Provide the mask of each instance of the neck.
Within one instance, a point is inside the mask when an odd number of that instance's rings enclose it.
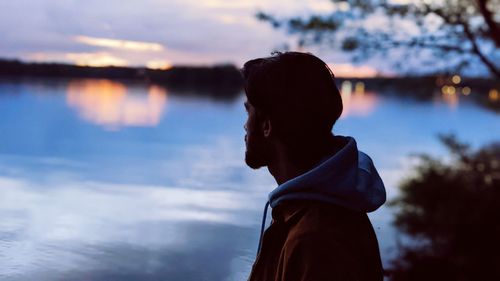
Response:
[[[306,172],[306,170],[300,168],[293,163],[286,154],[281,150],[276,151],[276,156],[272,162],[268,165],[268,169],[271,174],[275,179],[278,185],[280,185],[287,181],[300,175]]]
[[[290,180],[307,172],[317,165],[324,157],[335,154],[341,147],[335,143],[332,138],[321,144],[313,145],[308,146],[315,148],[307,153],[309,160],[296,155],[291,155],[290,151],[294,151],[294,149],[290,149],[280,142],[275,143],[274,154],[268,166],[268,170],[275,179],[278,185],[280,185]]]

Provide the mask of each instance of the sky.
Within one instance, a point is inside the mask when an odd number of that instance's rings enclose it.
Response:
[[[281,16],[312,13],[325,13],[332,10],[332,3],[327,0],[311,0],[307,1],[289,0],[272,1],[260,0],[139,0],[18,0],[0,2],[0,57],[42,62],[61,62],[97,66],[109,65],[126,66],[146,66],[152,68],[164,68],[173,65],[205,65],[219,63],[231,63],[240,66],[246,61],[250,59],[269,55],[273,50],[280,49],[287,43],[293,46],[294,38],[282,31],[273,29],[269,24],[258,21],[255,17],[256,12],[261,10]],[[374,66],[366,65],[352,65],[347,57],[339,52],[329,51],[314,52],[328,63],[334,65],[336,74],[356,72],[360,76],[374,76],[377,72]]]

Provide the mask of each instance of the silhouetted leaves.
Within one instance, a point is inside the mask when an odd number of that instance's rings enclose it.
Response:
[[[463,0],[430,1],[420,0],[416,1],[360,0],[332,0],[332,9],[330,13],[320,13],[300,17],[294,16],[280,19],[270,14],[262,12],[257,14],[257,18],[270,23],[274,28],[283,28],[291,33],[300,35],[299,45],[327,43],[332,48],[352,52],[356,50],[355,59],[368,59],[375,55],[388,55],[387,50],[398,49],[401,58],[391,57],[396,64],[398,59],[406,62],[404,56],[424,59],[431,55],[436,62],[431,65],[434,71],[458,70],[482,64],[496,77],[500,77],[500,66],[498,62],[500,47],[500,1],[494,0],[467,1]],[[408,28],[403,22],[416,24]],[[405,66],[411,69],[411,64]],[[381,18],[387,21],[380,22]],[[430,52],[421,52],[426,49]]]
[[[344,40],[342,44],[342,49],[345,51],[352,51],[358,48],[359,44],[358,39],[353,37],[349,37],[345,39]]]
[[[401,256],[393,261],[393,266],[389,271],[392,280],[500,280],[500,142],[493,143],[473,152],[469,146],[456,140],[454,136],[441,136],[442,141],[450,151],[450,158],[446,161],[426,155],[420,156],[420,164],[415,168],[414,173],[401,184],[401,195],[390,203],[398,208],[395,219],[395,225],[414,240],[401,246]]]
[[[288,24],[291,29],[295,31],[310,31],[312,30],[320,32],[329,31],[334,31],[338,29],[341,25],[339,21],[331,17],[312,16],[311,18],[305,19],[297,18],[293,18],[289,20]]]

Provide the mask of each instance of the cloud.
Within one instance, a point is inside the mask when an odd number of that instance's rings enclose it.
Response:
[[[162,45],[158,43],[142,42],[139,41],[121,40],[105,38],[100,38],[84,36],[75,36],[74,39],[77,42],[93,46],[104,47],[114,49],[121,49],[139,51],[160,51],[164,49]]]
[[[150,60],[146,62],[146,67],[150,69],[164,69],[162,70],[168,69],[172,67],[172,65],[169,61],[165,60],[160,60],[156,59],[154,60]]]
[[[77,65],[90,66],[94,66],[98,67],[111,65],[114,66],[124,66],[128,65],[127,61],[123,59],[114,56],[108,53],[102,52],[96,53],[69,53],[65,54],[65,57]]]
[[[122,2],[114,0],[104,2],[95,0],[79,1],[20,0],[1,2],[0,7],[0,33],[2,37],[0,44],[0,56],[16,57],[27,59],[35,54],[45,54],[48,59],[58,61],[68,61],[67,54],[106,53],[110,56],[126,61],[128,65],[144,65],[152,61],[167,61],[174,64],[208,64],[220,62],[230,62],[240,64],[249,58],[268,54],[275,46],[288,39],[284,34],[255,19],[254,15],[258,5],[265,7],[265,2],[238,1],[234,4],[220,1],[214,4],[200,5],[199,1],[185,1],[175,0],[167,2],[152,0]],[[24,19],[19,21],[19,14]],[[156,54],[145,54],[149,52]]]
[[[368,66],[355,66],[351,64],[329,64],[328,66],[330,67],[335,76],[340,77],[353,77],[360,78],[373,77],[377,76],[378,73],[376,69],[372,67]]]
[[[0,57],[14,57],[29,60],[34,57],[39,61],[51,61],[80,63],[94,53],[97,61],[85,64],[102,64],[98,61],[111,60],[113,64],[136,66],[167,67],[171,64],[196,64],[233,63],[241,65],[248,59],[269,55],[271,51],[282,48],[284,42],[293,45],[294,39],[283,32],[257,20],[254,15],[259,10],[269,11],[281,16],[314,12],[327,12],[331,3],[327,0],[316,0],[305,3],[289,0],[276,2],[261,0],[249,1],[245,0],[225,1],[212,0],[208,1],[182,0],[163,1],[151,0],[125,2],[116,0],[101,1],[93,0],[84,1],[72,0],[19,0],[17,1],[3,1],[0,5]],[[19,21],[19,14],[24,19]]]

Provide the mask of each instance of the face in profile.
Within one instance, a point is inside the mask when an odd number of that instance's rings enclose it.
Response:
[[[250,168],[257,169],[268,165],[268,154],[269,149],[268,140],[264,136],[261,125],[257,117],[256,110],[248,101],[244,103],[247,113],[247,120],[244,126],[246,132],[245,139],[246,148],[245,157],[245,162]]]

